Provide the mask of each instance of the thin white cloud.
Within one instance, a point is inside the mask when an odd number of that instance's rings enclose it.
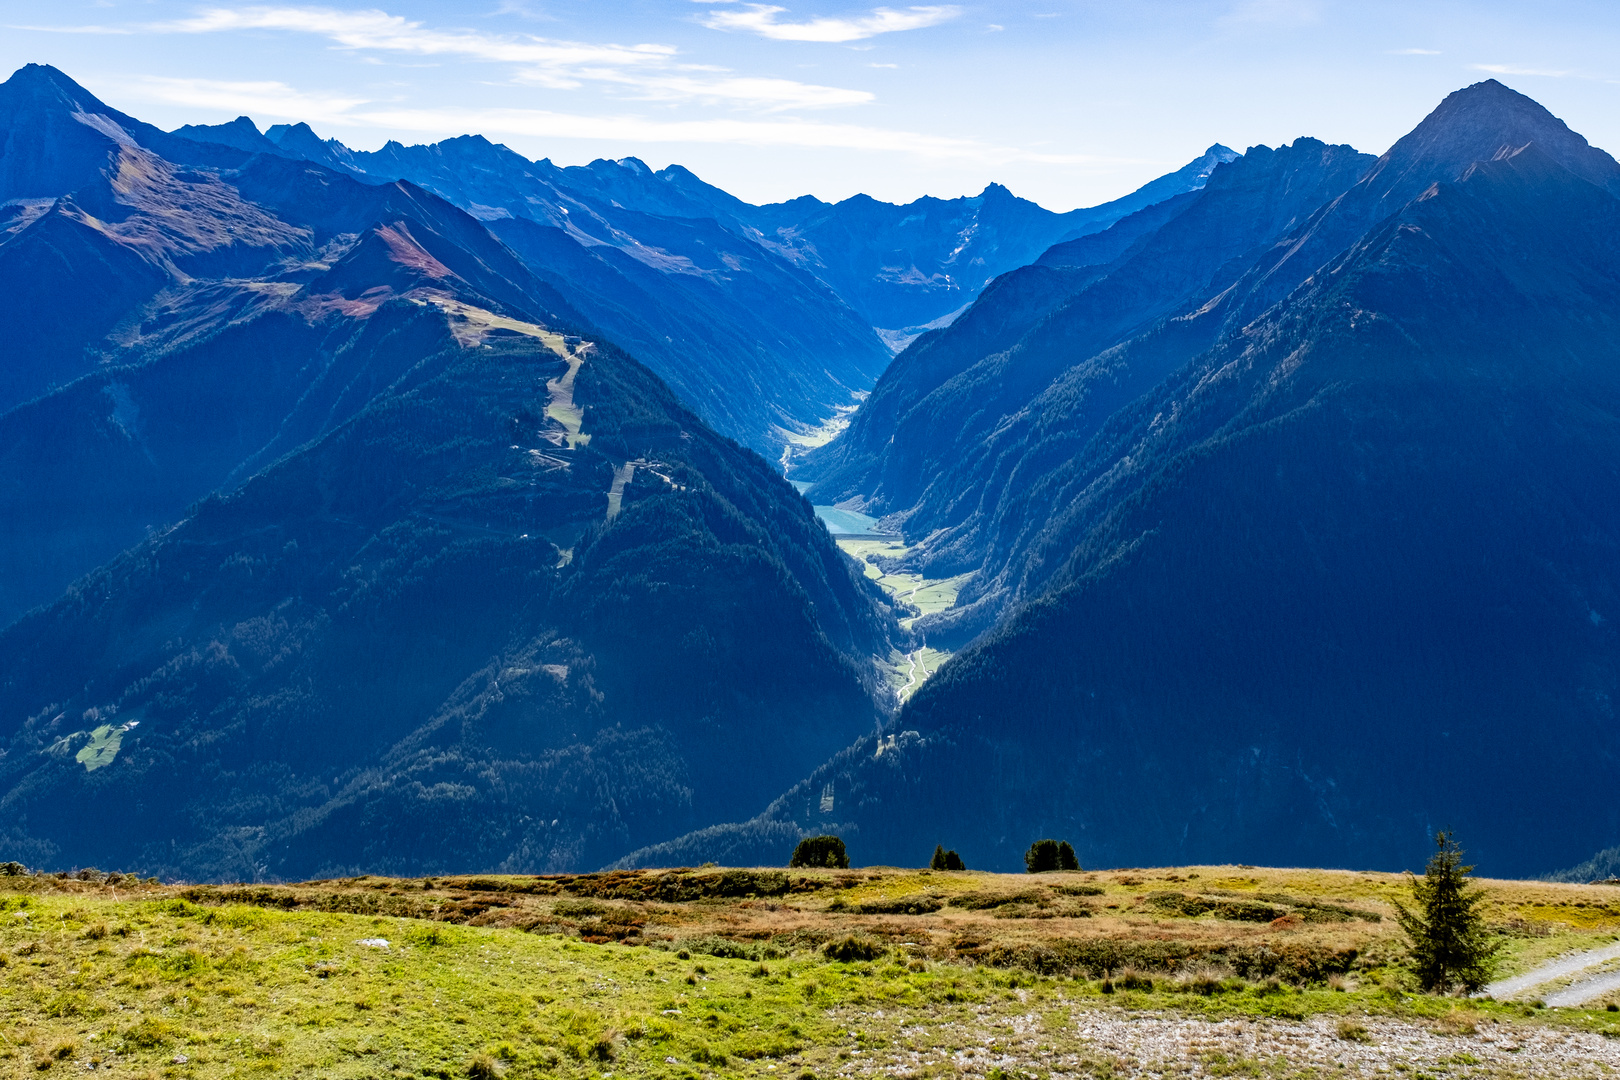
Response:
[[[278,81],[253,81],[241,82],[149,76],[121,88],[125,94],[135,99],[223,111],[239,115],[301,120],[319,124],[353,125],[352,110],[369,103],[369,99],[304,93]]]
[[[1471,64],[1472,69],[1503,75],[1536,76],[1559,78],[1571,76],[1575,73],[1565,70],[1549,70],[1511,64]]]
[[[536,37],[494,35],[475,31],[439,29],[379,10],[347,11],[314,7],[254,7],[238,9],[210,8],[190,18],[153,27],[160,31],[195,34],[260,30],[310,34],[323,37],[342,48],[423,57],[453,57],[515,66],[520,83],[554,89],[575,89],[587,83],[612,85],[626,97],[665,101],[705,101],[773,110],[822,108],[866,103],[874,98],[869,92],[780,79],[735,76],[717,69],[675,63],[677,49],[664,44],[598,44]]]
[[[274,119],[301,119],[329,127],[383,129],[438,139],[467,133],[637,143],[690,143],[853,150],[904,154],[929,159],[991,162],[1024,161],[1063,164],[1108,164],[1106,160],[1089,156],[1036,153],[985,144],[976,140],[854,125],[790,119],[737,119],[663,120],[630,115],[602,116],[524,109],[424,109],[356,99],[303,93],[280,82],[243,82],[151,77],[119,88],[132,98]]]
[[[237,9],[209,8],[191,18],[154,26],[155,30],[183,33],[205,33],[251,30],[272,30],[312,34],[327,38],[345,49],[378,50],[425,56],[441,55],[565,70],[593,64],[632,66],[655,64],[669,60],[676,52],[673,46],[646,44],[629,46],[592,44],[524,36],[498,36],[471,31],[441,30],[379,10],[351,11],[312,7],[253,7]]]
[[[715,103],[744,103],[769,110],[816,108],[860,104],[873,100],[874,95],[866,91],[821,86],[776,78],[731,76],[716,78],[697,78],[678,74],[658,75],[640,74],[630,75],[604,70],[589,72],[586,77],[623,85],[631,92],[625,95],[643,100],[671,101],[706,100]]]
[[[976,140],[846,124],[782,118],[769,120],[715,119],[672,121],[633,116],[587,116],[539,110],[505,109],[422,109],[385,107],[361,110],[349,115],[349,122],[441,136],[469,131],[546,138],[570,138],[639,143],[709,143],[859,150],[906,154],[931,159],[960,159],[987,162],[1026,161],[1075,165],[1114,164],[1104,159],[1085,155],[1045,154],[989,145]]]
[[[99,35],[129,35],[136,32],[128,28],[112,27],[97,25],[59,26],[10,24],[3,27],[9,30],[48,33]]]
[[[913,6],[901,11],[880,6],[864,16],[842,17],[819,17],[800,22],[782,21],[778,18],[789,9],[775,5],[747,3],[740,9],[711,10],[702,24],[717,30],[750,32],[773,40],[828,43],[841,43],[866,39],[883,34],[931,27],[956,18],[962,10],[954,5]]]
[[[1227,22],[1290,26],[1300,26],[1312,24],[1320,21],[1323,6],[1321,0],[1240,0],[1222,20]]]
[[[975,139],[792,118],[675,120],[631,115],[602,116],[529,109],[418,108],[394,102],[305,92],[278,81],[223,81],[203,79],[148,77],[116,87],[117,94],[133,99],[212,110],[227,115],[245,114],[260,120],[306,120],[320,127],[419,134],[425,139],[439,139],[474,132],[494,137],[506,136],[610,142],[619,146],[651,143],[732,145],[852,150],[995,165],[1022,162],[1101,168],[1144,162],[1087,155],[1056,153],[993,145]]]

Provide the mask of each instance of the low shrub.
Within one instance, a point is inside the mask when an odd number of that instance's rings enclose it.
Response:
[[[948,899],[949,906],[969,910],[986,910],[1018,903],[1037,903],[1045,898],[1045,894],[1038,891],[1027,891],[1017,893],[1003,894],[976,892],[962,893]]]
[[[1133,968],[1128,967],[1122,969],[1113,976],[1113,981],[1116,988],[1124,990],[1133,990],[1152,991],[1154,984],[1152,977],[1146,974],[1139,972]]]
[[[1272,922],[1290,914],[1285,910],[1248,900],[1216,899],[1168,891],[1150,893],[1143,905],[1159,913],[1190,918],[1210,914],[1225,920],[1251,922]]]
[[[929,914],[938,911],[945,906],[943,901],[937,898],[928,896],[915,896],[889,900],[885,899],[866,901],[856,905],[855,910],[862,914],[897,914],[916,915]]]
[[[852,935],[828,942],[823,948],[823,954],[829,959],[841,962],[858,962],[875,960],[884,953],[884,948],[876,942]]]
[[[1078,884],[1074,885],[1053,885],[1055,891],[1062,894],[1072,896],[1097,896],[1104,895],[1106,890],[1100,886],[1085,884]]]
[[[778,949],[764,943],[739,941],[714,935],[703,935],[680,940],[677,955],[678,959],[688,959],[694,953],[726,959],[738,959],[758,962],[773,959],[780,959],[784,954]]]

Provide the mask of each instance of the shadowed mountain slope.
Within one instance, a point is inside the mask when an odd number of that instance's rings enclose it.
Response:
[[[0,535],[0,622],[56,596],[72,579],[180,516],[188,505],[234,477],[236,481],[346,418],[421,357],[401,342],[365,336],[365,317],[386,299],[430,286],[437,296],[578,321],[564,301],[474,220],[437,198],[409,184],[366,185],[308,164],[259,155],[237,170],[196,170],[174,165],[139,147],[118,146],[104,174],[0,239],[0,282],[27,302],[0,314],[12,342],[0,381],[12,409],[0,413]]]
[[[1620,774],[1620,735],[1611,704],[1620,688],[1620,510],[1610,494],[1620,476],[1620,201],[1534,139],[1498,154],[1485,109],[1468,117],[1489,156],[1425,186],[1312,274],[1300,290],[1110,416],[1074,457],[1070,491],[1030,556],[1056,566],[1047,585],[919,690],[898,719],[896,739],[857,743],[747,825],[709,831],[632,857],[634,863],[776,849],[782,832],[838,830],[872,862],[898,862],[943,840],[973,865],[1010,870],[1033,837],[1069,837],[1085,865],[1155,865],[1188,861],[1395,867],[1436,826],[1460,829],[1485,871],[1512,875],[1572,864],[1620,836],[1620,816],[1605,795]],[[1517,102],[1501,118],[1514,140]],[[831,792],[829,814],[810,795]]]
[[[0,232],[0,276],[36,308],[11,312],[6,374],[13,399],[0,414],[0,635],[0,847],[43,865],[123,865],[194,877],[306,876],[358,867],[582,869],[713,820],[746,815],[815,762],[881,722],[892,700],[874,665],[902,636],[880,592],[851,568],[805,501],[760,457],[712,431],[650,372],[597,334],[552,286],[470,215],[408,181],[371,185],[312,162],[180,141],[228,164],[178,164],[130,138],[106,137],[54,198],[15,203]],[[67,141],[112,124],[88,97],[55,97]],[[25,336],[28,316],[77,335],[69,344]]]
[[[773,789],[877,722],[876,686],[862,657],[886,650],[887,616],[799,497],[760,459],[711,434],[642,369],[607,346],[569,348],[543,330],[463,341],[443,311],[394,300],[369,316],[430,345],[409,371],[347,422],[75,584],[64,598],[0,632],[1,800],[6,847],[44,863],[140,865],[189,876],[305,876],[359,867],[565,869],[597,865],[638,844],[760,805]],[[568,449],[565,426],[547,416],[553,385],[570,369],[588,443]]]
[[[1204,189],[1125,219],[1108,232],[1063,246],[1037,264],[1004,276],[952,327],[924,338],[896,359],[842,437],[808,457],[795,475],[816,481],[813,500],[826,504],[859,498],[868,514],[908,513],[907,532],[921,537],[957,521],[991,478],[984,475],[981,448],[1061,373],[1224,288],[1246,260],[1358,178],[1372,159],[1346,148],[1303,139],[1277,151],[1258,146],[1240,159],[1218,166]],[[1125,235],[1110,244],[1103,239],[1117,229]]]
[[[1125,235],[1109,243],[1106,233],[1056,247],[1035,266],[1005,276],[953,327],[924,339],[897,359],[842,437],[803,459],[794,476],[817,481],[809,494],[814,502],[853,505],[902,525],[907,536],[924,542],[908,555],[907,566],[937,577],[974,571],[954,610],[920,620],[918,628],[940,641],[962,643],[988,628],[1009,605],[1035,597],[1065,559],[1065,548],[1051,531],[1088,484],[1078,463],[1089,442],[1114,412],[1287,294],[1374,224],[1438,182],[1454,181],[1473,166],[1534,141],[1552,161],[1606,190],[1616,190],[1616,164],[1536,103],[1491,80],[1456,92],[1377,161],[1308,140],[1220,168],[1204,191],[1154,207],[1118,224]],[[1095,262],[1122,249],[1111,264]]]

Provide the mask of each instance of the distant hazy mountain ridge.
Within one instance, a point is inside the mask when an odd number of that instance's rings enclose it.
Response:
[[[674,164],[656,173],[636,158],[565,167],[527,159],[476,134],[409,148],[395,141],[374,152],[356,152],[333,140],[321,140],[305,125],[277,125],[261,135],[247,117],[226,124],[180,128],[176,136],[309,159],[374,182],[408,178],[485,220],[579,310],[647,362],[721,431],[774,456],[791,433],[807,432],[872,385],[888,361],[888,344],[908,342],[923,325],[950,317],[996,275],[1029,262],[1057,240],[1104,228],[1127,213],[1202,185],[1214,166],[1236,155],[1219,144],[1181,169],[1105,205],[1055,215],[992,184],[977,197],[948,200],[926,198],[900,207],[859,196],[832,205],[808,196],[767,207],[749,205]],[[564,274],[547,273],[558,262],[571,268]]]

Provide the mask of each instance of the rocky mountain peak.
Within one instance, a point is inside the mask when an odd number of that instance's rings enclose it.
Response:
[[[1436,181],[1455,180],[1476,162],[1493,160],[1534,141],[1548,157],[1576,175],[1620,195],[1620,164],[1606,153],[1595,148],[1539,103],[1491,78],[1449,94],[1414,130],[1400,140],[1374,165],[1363,182],[1380,201],[1405,203]]]

